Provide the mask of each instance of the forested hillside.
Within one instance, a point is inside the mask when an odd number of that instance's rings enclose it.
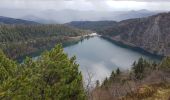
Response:
[[[76,64],[75,57],[73,57],[69,59],[67,55],[64,52],[61,46],[62,45],[56,45],[55,48],[48,52],[44,52],[36,61],[33,61],[32,58],[26,58],[22,64],[19,64],[14,61],[9,59],[5,55],[1,50],[0,53],[0,99],[3,100],[86,100],[86,97],[85,92],[83,88],[83,84],[81,72],[79,72],[79,66],[80,65]]]
[[[79,37],[79,39],[82,35],[89,34],[89,31],[85,31],[78,29],[62,25],[0,25],[0,47],[9,57],[14,58],[20,57],[37,51],[40,50],[49,48],[53,47],[56,43],[61,43],[66,42],[72,40],[74,40],[74,37]]]
[[[82,29],[96,31],[94,32],[98,32],[101,33],[99,32],[105,29],[108,29],[109,27],[113,27],[118,23],[115,21],[75,21],[65,24],[71,26],[76,27]]]

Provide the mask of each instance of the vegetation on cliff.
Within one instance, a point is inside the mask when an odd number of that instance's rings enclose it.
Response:
[[[170,34],[170,21],[169,23],[170,17],[170,13],[161,13],[156,15],[144,18],[142,18],[130,19],[118,22],[114,27],[110,27],[106,29],[104,29],[98,34],[101,34],[105,36],[111,37],[113,40],[122,42],[122,43],[130,45],[130,44],[143,49],[151,53],[160,55],[169,56],[170,54],[170,40],[169,42]]]

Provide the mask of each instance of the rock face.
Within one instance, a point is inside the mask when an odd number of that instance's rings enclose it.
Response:
[[[102,31],[101,32],[102,35],[112,37],[113,40],[122,42],[122,43],[138,47],[143,48],[143,49],[155,54],[167,56],[170,56],[170,13],[160,13],[160,14],[144,18],[132,19],[122,21],[118,23],[117,24],[117,25],[111,28],[106,29]]]

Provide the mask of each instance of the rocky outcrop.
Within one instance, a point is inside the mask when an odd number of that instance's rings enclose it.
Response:
[[[117,41],[133,46],[139,47],[152,53],[155,54],[167,56],[170,56],[170,13],[162,13],[160,14],[144,18],[132,19],[122,21],[118,23],[117,24],[117,25],[111,28],[106,29],[102,31],[101,32],[102,35],[110,37],[114,40]]]

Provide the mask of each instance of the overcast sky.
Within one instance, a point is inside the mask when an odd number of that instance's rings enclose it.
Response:
[[[68,9],[85,10],[105,11],[130,10],[138,10],[142,9],[155,10],[165,10],[170,11],[170,0],[125,0],[127,1],[123,0],[1,0],[0,3],[0,8],[10,8],[15,9],[13,8],[26,9],[44,10],[51,9],[57,10]]]

